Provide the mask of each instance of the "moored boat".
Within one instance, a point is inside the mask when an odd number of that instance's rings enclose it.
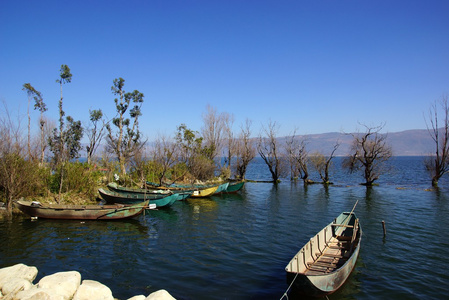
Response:
[[[34,201],[19,200],[15,202],[21,211],[33,217],[49,219],[60,219],[83,220],[110,220],[130,218],[139,214],[148,207],[148,201],[137,203],[131,206],[126,206],[122,204],[106,205],[73,205],[51,204],[44,204]]]
[[[285,269],[287,273],[287,282],[292,285],[296,292],[312,296],[322,296],[333,293],[342,286],[352,271],[358,258],[361,243],[362,231],[358,220],[353,212],[343,212],[332,222],[325,227],[307,242],[288,264]]]
[[[138,193],[116,192],[117,191],[106,190],[102,188],[98,190],[101,197],[108,203],[117,203],[129,205],[137,203],[148,200],[150,204],[155,204],[158,208],[172,205],[178,199],[178,195],[172,193],[168,194],[150,193],[146,193],[142,194]]]
[[[115,182],[111,182],[107,184],[108,189],[113,191],[116,192],[130,193],[145,194],[168,194],[172,193],[172,191],[165,189],[153,189],[151,188],[147,189],[135,188],[125,187],[117,185]]]

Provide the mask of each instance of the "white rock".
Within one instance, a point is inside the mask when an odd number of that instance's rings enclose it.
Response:
[[[63,299],[67,300],[72,298],[80,285],[81,281],[81,276],[79,272],[75,271],[70,271],[66,272],[61,272],[46,276],[41,279],[38,284],[38,288],[48,289],[52,291],[52,295],[60,295]]]
[[[37,275],[38,271],[36,267],[30,267],[23,264],[17,264],[13,266],[0,269],[0,289],[2,289],[3,284],[9,280],[11,278],[20,278],[30,281],[28,282],[33,282]]]
[[[106,286],[96,281],[90,280],[83,280],[82,284],[80,285],[73,298],[73,300],[114,300],[112,295],[112,291]]]
[[[32,283],[29,281],[25,279],[14,277],[15,278],[10,278],[8,281],[3,284],[1,291],[3,295],[7,295],[11,297],[15,295],[17,293],[24,290],[27,290],[33,287]]]
[[[138,295],[133,297],[128,299],[126,300],[144,300],[147,298],[143,295]]]
[[[64,300],[63,296],[55,294],[54,294],[52,290],[44,288],[37,288],[35,285],[34,287],[28,290],[17,293],[14,298],[11,299],[16,300]]]
[[[175,298],[170,295],[167,291],[162,289],[162,290],[157,291],[150,294],[145,300],[176,300]]]

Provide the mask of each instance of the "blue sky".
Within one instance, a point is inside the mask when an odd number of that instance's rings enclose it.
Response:
[[[181,123],[199,132],[202,125],[202,116],[208,104],[218,111],[234,115],[235,132],[247,118],[253,121],[253,135],[258,136],[261,125],[275,120],[280,126],[279,135],[287,135],[297,128],[299,134],[306,134],[357,130],[359,122],[369,125],[385,123],[384,132],[426,128],[424,117],[432,102],[449,93],[449,1],[237,1],[231,0],[209,1],[44,1],[0,0],[0,100],[6,102],[10,111],[20,111],[25,121],[27,97],[21,86],[28,82],[41,92],[48,107],[47,116],[58,121],[59,86],[56,82],[61,64],[68,64],[73,74],[72,83],[64,85],[64,111],[78,120],[88,122],[89,109],[102,109],[109,118],[115,113],[111,87],[114,78],[125,78],[125,91],[138,90],[146,95],[140,127],[151,140],[158,134],[172,134]],[[38,112],[33,112],[33,122],[37,122]]]

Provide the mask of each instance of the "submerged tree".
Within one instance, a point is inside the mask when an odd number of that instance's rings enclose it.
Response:
[[[236,141],[236,161],[235,165],[236,173],[236,177],[241,179],[245,179],[246,170],[250,162],[254,159],[256,154],[256,150],[253,142],[251,139],[251,121],[247,119],[244,126],[241,127],[241,131],[239,137]]]
[[[269,121],[269,122],[266,128],[264,125],[262,130],[265,135],[263,137],[261,133],[258,140],[257,149],[259,154],[266,164],[269,170],[271,175],[274,182],[278,182],[280,177],[285,173],[285,166],[280,152],[281,150],[278,144],[277,136],[277,132],[279,127],[275,122]]]
[[[353,140],[351,147],[351,154],[343,160],[343,167],[347,168],[351,172],[362,170],[365,181],[364,185],[368,186],[372,186],[373,184],[386,169],[386,162],[392,157],[392,148],[386,143],[387,135],[385,134],[379,134],[383,127],[383,125],[375,127],[369,127],[365,125],[366,131],[363,133],[356,133],[352,134]]]
[[[329,170],[331,166],[332,162],[332,160],[336,151],[339,148],[340,144],[337,140],[337,142],[334,146],[329,156],[326,156],[321,153],[317,152],[313,153],[310,157],[310,161],[319,174],[323,184],[328,184],[330,183],[329,174]]]
[[[108,123],[106,126],[108,132],[107,137],[107,148],[109,152],[114,154],[117,158],[120,166],[121,175],[126,175],[126,166],[131,158],[144,147],[146,141],[143,141],[141,133],[139,129],[139,117],[142,115],[141,110],[142,103],[144,102],[144,94],[136,90],[132,92],[125,93],[124,89],[124,84],[125,80],[123,78],[113,79],[112,93],[119,97],[114,99],[116,105],[117,115],[112,119],[112,123],[116,128],[116,132],[114,132]],[[130,118],[127,118],[125,114],[130,106],[132,102],[134,105],[129,111]]]
[[[308,166],[307,167],[308,161],[308,153],[306,148],[307,144],[306,140],[297,136],[295,131],[291,137],[286,142],[286,150],[289,160],[291,168],[292,176],[299,175],[305,184],[310,183],[309,177]]]
[[[441,99],[440,104],[443,114],[443,124],[439,123],[438,106],[436,101],[431,107],[429,113],[429,118],[430,126],[427,124],[428,131],[435,144],[435,154],[428,157],[425,162],[425,166],[431,177],[432,181],[432,186],[437,187],[439,179],[446,173],[449,172],[449,109],[447,96],[445,96]]]

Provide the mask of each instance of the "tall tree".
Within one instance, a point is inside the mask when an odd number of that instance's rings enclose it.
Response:
[[[86,147],[87,155],[87,163],[91,165],[93,156],[94,155],[104,136],[105,132],[104,130],[106,127],[107,122],[104,120],[102,111],[100,109],[96,110],[89,110],[90,118],[90,124],[86,129],[86,133],[88,137],[89,143]]]
[[[373,127],[363,126],[367,129],[364,133],[356,133],[352,134],[353,140],[351,147],[351,154],[344,159],[343,163],[343,167],[347,168],[350,172],[363,171],[363,176],[365,180],[364,186],[373,186],[374,181],[378,180],[381,174],[386,171],[386,162],[392,157],[392,149],[387,143],[387,135],[380,133],[384,125]]]
[[[259,154],[266,164],[269,169],[271,175],[274,182],[278,182],[280,177],[285,173],[285,165],[280,152],[281,150],[278,144],[277,135],[279,128],[276,122],[269,121],[267,127],[263,126],[262,130],[265,135],[260,134],[258,140],[257,149]]]
[[[241,179],[245,179],[246,171],[249,164],[255,157],[256,151],[253,141],[251,139],[251,128],[252,122],[248,119],[247,119],[244,126],[241,126],[241,131],[235,145],[236,149],[236,161],[235,165],[236,173],[236,177]]]
[[[65,138],[63,133],[64,129],[64,119],[65,113],[63,109],[63,84],[67,83],[71,83],[72,77],[72,75],[70,69],[67,65],[61,65],[60,74],[59,78],[55,82],[60,84],[60,99],[58,104],[59,110],[59,136],[60,142],[59,146],[60,146],[59,152],[60,154],[64,153],[64,149],[63,149],[65,142]],[[59,157],[59,159],[64,159],[61,157]]]
[[[429,111],[429,118],[430,125],[426,122],[428,131],[435,144],[435,154],[428,157],[425,161],[425,166],[431,177],[432,182],[432,186],[437,187],[440,178],[449,171],[449,108],[447,96],[443,96],[439,104],[443,114],[443,124],[440,124],[438,104],[437,102],[433,103]]]
[[[40,157],[40,162],[41,166],[44,163],[45,151],[47,144],[45,141],[45,136],[46,138],[45,131],[45,126],[47,122],[43,115],[46,110],[47,112],[47,108],[46,105],[43,100],[42,96],[39,92],[39,97],[35,97],[35,103],[34,107],[35,111],[36,109],[40,111],[39,126],[40,124],[40,153],[41,159]]]
[[[28,97],[27,116],[28,114],[28,133],[27,146],[28,158],[33,159],[31,151],[31,125],[30,108],[31,98],[35,99],[36,103],[41,102],[43,103],[41,93],[34,88],[30,83],[25,83],[23,86],[22,90],[23,90],[27,93]]]
[[[108,151],[116,155],[119,162],[121,174],[126,175],[126,167],[132,157],[143,148],[146,142],[142,140],[142,136],[139,127],[139,117],[142,115],[141,110],[142,103],[144,102],[144,94],[136,90],[132,92],[125,93],[124,88],[125,81],[123,78],[113,79],[112,93],[119,97],[114,99],[116,105],[117,115],[112,119],[112,123],[116,128],[116,132],[114,132],[109,124],[105,125],[108,131],[107,138]],[[129,111],[129,118],[125,115],[130,107],[131,103],[135,104]]]

